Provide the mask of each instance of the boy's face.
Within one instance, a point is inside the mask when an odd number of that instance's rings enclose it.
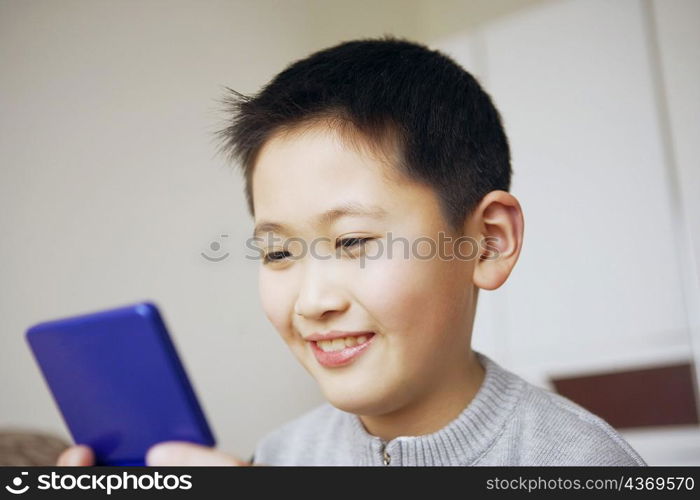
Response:
[[[315,128],[308,133],[271,138],[260,153],[253,176],[253,193],[256,224],[272,221],[283,225],[289,232],[261,233],[257,246],[276,261],[260,264],[259,289],[262,305],[267,316],[306,370],[316,379],[329,402],[340,409],[362,415],[384,415],[426,397],[439,381],[448,380],[463,369],[470,354],[471,331],[476,303],[472,278],[474,259],[447,258],[454,252],[454,245],[443,241],[449,232],[432,189],[410,181],[390,182],[385,175],[389,166],[345,146],[334,132]],[[308,339],[312,334],[334,331],[367,332],[365,349],[346,347],[342,353],[320,354],[318,345]],[[350,215],[317,225],[318,215],[347,202],[379,209],[380,216]],[[364,244],[342,250],[340,239],[350,239],[344,246],[351,244],[353,238],[373,238]],[[393,240],[405,238],[408,243],[394,241],[391,256],[388,251],[389,232]],[[355,351],[360,353],[345,362],[343,356]],[[461,254],[469,254],[471,247],[462,245]],[[325,358],[337,358],[335,367]],[[442,240],[443,252],[437,252]]]

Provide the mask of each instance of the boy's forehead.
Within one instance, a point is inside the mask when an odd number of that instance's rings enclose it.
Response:
[[[370,160],[364,154],[349,147],[339,133],[332,130],[325,130],[318,127],[287,131],[275,134],[264,142],[257,156],[254,174],[261,171],[276,175],[273,171],[293,168],[297,168],[299,173],[305,171],[314,166],[321,165],[331,167],[346,159],[361,160],[365,161]]]
[[[360,217],[377,221],[389,219],[409,206],[415,209],[426,202],[426,187],[404,177],[391,165],[387,164],[387,157],[379,158],[367,150],[354,148],[334,130],[328,128],[304,129],[302,133],[274,135],[261,149],[253,174],[252,185],[255,220],[254,236],[270,232],[291,235],[303,226],[315,231],[325,229],[343,218]]]
[[[350,160],[357,164],[361,163],[372,167],[372,171],[389,184],[393,185],[411,181],[404,174],[399,165],[402,164],[400,149],[395,137],[391,134],[381,138],[369,138],[352,126],[336,126],[324,120],[313,123],[301,124],[294,127],[282,129],[274,133],[263,143],[258,152],[252,175],[253,178],[261,170],[268,170],[267,175],[276,175],[291,165],[292,160],[300,160],[300,166],[321,162],[327,165],[344,162]]]
[[[268,205],[285,198],[296,199],[310,195],[314,200],[324,197],[332,197],[338,199],[352,198],[350,191],[362,189],[370,195],[391,190],[400,180],[386,171],[392,168],[370,152],[352,147],[335,132],[323,130],[312,130],[302,133],[274,136],[265,143],[258,153],[251,177],[254,199]]]

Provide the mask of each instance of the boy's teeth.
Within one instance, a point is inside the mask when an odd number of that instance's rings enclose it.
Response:
[[[342,338],[338,338],[330,340],[322,340],[316,342],[319,348],[325,352],[338,351],[343,349],[347,347],[353,347],[360,344],[364,343],[369,339],[364,335],[359,337],[353,336]]]

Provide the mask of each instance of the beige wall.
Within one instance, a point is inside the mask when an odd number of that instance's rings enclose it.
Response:
[[[295,362],[262,313],[257,296],[256,263],[242,258],[251,223],[245,209],[239,175],[214,154],[212,135],[221,117],[216,112],[224,84],[250,93],[291,60],[310,51],[304,6],[301,2],[87,1],[9,1],[0,2],[0,283],[0,378],[0,425],[21,425],[66,432],[23,339],[25,327],[41,320],[151,298],[160,304],[222,446],[233,453],[248,454],[263,431],[321,400],[314,383]],[[222,233],[228,234],[230,258],[216,265],[199,256]]]

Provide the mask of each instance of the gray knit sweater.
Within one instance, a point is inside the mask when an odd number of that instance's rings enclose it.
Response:
[[[259,441],[254,453],[254,463],[270,465],[363,465],[418,466],[422,465],[539,466],[647,466],[641,456],[605,421],[568,399],[532,384],[504,368],[484,354],[474,351],[485,368],[485,378],[476,395],[458,417],[436,432],[418,436],[399,436],[387,442],[368,433],[357,416],[324,403],[267,434]]]

